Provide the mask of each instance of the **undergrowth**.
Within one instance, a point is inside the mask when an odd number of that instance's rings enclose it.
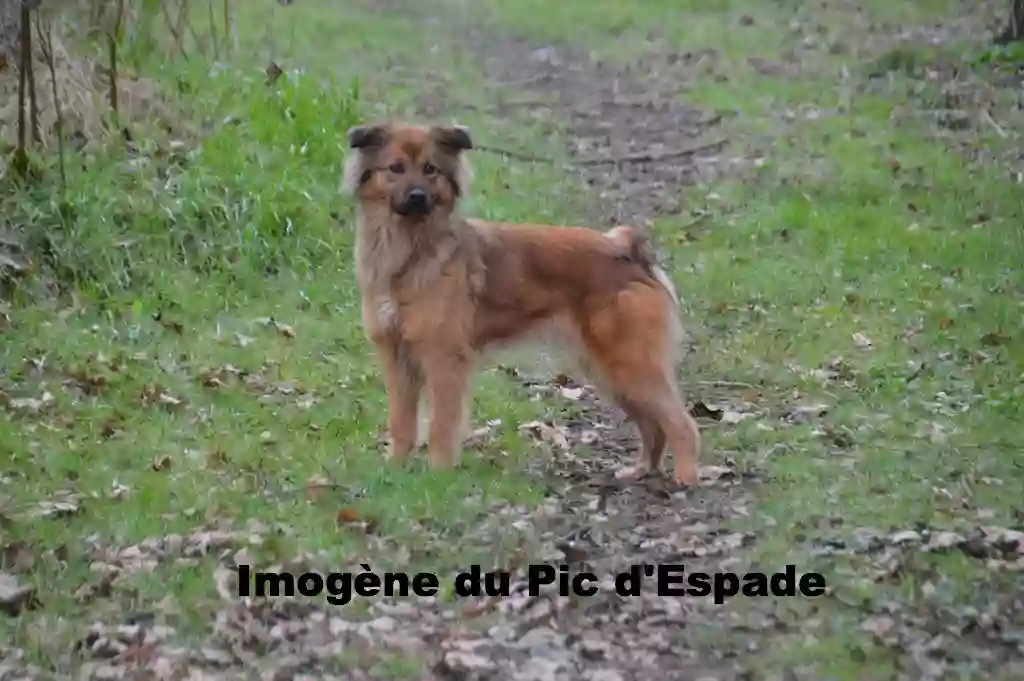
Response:
[[[177,81],[183,91],[198,94],[175,103],[193,119],[203,121],[197,138],[143,137],[126,143],[115,136],[101,147],[70,158],[65,189],[53,180],[18,186],[9,183],[1,204],[9,226],[20,232],[39,268],[55,280],[58,289],[103,299],[120,293],[159,290],[162,278],[175,278],[183,271],[230,286],[240,286],[287,271],[302,275],[337,258],[348,237],[339,224],[349,207],[339,204],[338,190],[346,130],[360,118],[359,83],[325,82],[300,73],[287,73],[268,86],[264,77],[227,66],[216,70],[178,74]],[[11,295],[24,302],[25,290],[16,288]]]

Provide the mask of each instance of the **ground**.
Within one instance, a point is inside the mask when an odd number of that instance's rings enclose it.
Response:
[[[909,3],[567,0],[555,6],[533,0],[307,1],[289,4],[246,2],[235,60],[214,68],[172,60],[149,66],[152,77],[178,84],[175,104],[196,123],[194,136],[93,155],[75,165],[60,201],[18,194],[8,213],[51,250],[44,262],[74,289],[22,285],[3,306],[2,539],[0,678],[253,678],[613,680],[682,679],[1015,679],[1024,674],[1024,523],[1021,415],[1024,192],[1021,188],[1021,80],[1011,52],[988,49],[1005,4],[937,0]],[[461,470],[432,474],[421,457],[404,469],[383,462],[384,394],[369,346],[362,335],[351,261],[351,203],[337,193],[348,125],[383,116],[465,123],[474,131],[476,177],[464,210],[483,218],[603,226],[627,222],[647,225],[680,296],[689,337],[679,381],[704,431],[703,485],[684,491],[659,474],[630,485],[612,475],[637,452],[634,431],[588,387],[526,350],[480,375],[474,406],[476,434]],[[240,598],[232,567],[243,564],[259,570],[437,573],[442,587],[435,598],[375,596],[335,606],[321,598]],[[661,596],[650,578],[639,596],[616,596],[613,575],[643,564],[683,564],[688,572],[817,572],[827,581],[823,596],[709,598]],[[541,562],[591,571],[604,581],[594,597],[525,593],[525,566]],[[512,571],[509,597],[456,598],[451,579],[472,565]],[[271,59],[284,73],[274,81],[262,69]]]

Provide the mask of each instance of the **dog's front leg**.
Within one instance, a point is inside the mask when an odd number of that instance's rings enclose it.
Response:
[[[449,468],[459,463],[459,451],[464,434],[471,363],[466,353],[456,353],[440,355],[433,353],[423,361],[429,412],[428,447],[431,464],[434,468]]]
[[[423,379],[418,367],[398,343],[387,342],[376,345],[382,362],[388,402],[391,443],[388,458],[401,461],[406,459],[416,444],[419,400],[423,384]]]

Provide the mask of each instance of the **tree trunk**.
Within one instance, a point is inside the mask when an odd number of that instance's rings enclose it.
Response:
[[[18,62],[18,55],[20,24],[20,0],[1,0],[0,5],[0,70],[7,68],[13,68]]]
[[[1024,0],[1011,0],[1011,6],[1010,17],[1004,30],[996,39],[996,44],[1007,44],[1018,41],[1024,40]]]

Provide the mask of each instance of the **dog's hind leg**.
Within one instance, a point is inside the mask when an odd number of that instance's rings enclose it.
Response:
[[[701,443],[700,433],[697,424],[687,411],[673,380],[663,380],[661,389],[653,391],[647,405],[647,411],[658,423],[664,431],[674,458],[674,477],[677,483],[694,486],[698,483],[698,461]]]
[[[619,402],[640,427],[642,438],[645,429],[652,444],[656,444],[654,425],[661,431],[675,458],[674,477],[679,484],[696,485],[700,440],[697,424],[687,411],[676,386],[674,372],[674,354],[671,309],[663,292],[644,285],[637,284],[618,294],[614,300],[595,301],[590,313],[580,320],[583,339],[590,361],[600,370]],[[656,448],[645,446],[641,467],[652,464],[650,453],[656,453]],[[637,471],[633,466],[618,473],[625,478],[635,476]]]
[[[616,473],[616,478],[627,480],[637,480],[649,471],[658,469],[666,447],[666,437],[664,431],[655,419],[650,416],[645,409],[637,405],[631,400],[621,396],[617,396],[616,401],[630,419],[636,423],[641,439],[641,450],[637,464],[625,467]]]
[[[659,465],[663,449],[659,451],[656,445],[666,442],[674,457],[674,478],[679,484],[697,485],[697,464],[700,447],[700,438],[698,426],[686,409],[671,374],[652,364],[635,360],[616,367],[610,367],[611,380],[615,383],[617,390],[627,395],[633,406],[636,420],[643,434],[645,428],[650,434],[652,446],[644,446],[644,458],[638,467],[630,467],[619,472],[618,477],[628,478],[642,475],[647,467],[654,469]]]

